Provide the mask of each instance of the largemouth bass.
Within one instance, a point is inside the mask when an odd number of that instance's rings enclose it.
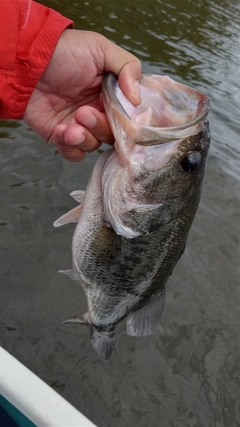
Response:
[[[133,106],[123,94],[118,85],[116,76],[110,73],[104,77],[102,87],[105,110],[115,138],[115,146],[100,156],[94,168],[85,191],[74,191],[71,195],[81,204],[53,223],[57,226],[72,222],[77,222],[72,242],[72,252],[73,268],[62,272],[80,282],[86,294],[89,310],[84,314],[63,322],[89,324],[92,344],[99,355],[108,360],[113,350],[115,342],[115,326],[127,316],[127,335],[140,336],[150,334],[155,330],[160,320],[165,300],[165,285],[184,249],[189,231],[199,203],[201,188],[210,140],[209,128],[207,118],[209,107],[208,99],[205,95],[166,76],[143,75],[140,83],[142,102],[138,107]]]

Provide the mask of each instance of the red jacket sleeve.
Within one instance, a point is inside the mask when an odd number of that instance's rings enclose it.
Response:
[[[72,21],[64,17],[57,12],[31,0],[0,0],[0,119],[22,119],[30,97],[39,79],[46,68],[51,58],[63,30],[73,25]]]

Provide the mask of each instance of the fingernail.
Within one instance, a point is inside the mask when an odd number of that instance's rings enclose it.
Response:
[[[76,145],[80,144],[85,141],[85,135],[82,135],[78,141],[77,140]]]
[[[88,128],[92,128],[97,124],[97,120],[93,113],[89,112],[88,112],[86,113],[85,114],[85,115],[81,117],[81,123]]]
[[[72,146],[76,146],[82,143],[82,141],[83,143],[85,139],[85,135],[81,135],[81,136],[78,140],[69,142],[66,140],[65,141],[66,144]]]
[[[133,91],[135,96],[138,103],[139,105],[141,102],[141,95],[140,86],[138,81],[135,81],[133,84]]]

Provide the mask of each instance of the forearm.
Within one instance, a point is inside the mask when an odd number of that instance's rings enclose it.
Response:
[[[5,119],[22,119],[30,97],[39,79],[46,68],[52,56],[58,41],[65,28],[72,26],[72,21],[64,17],[57,12],[31,0],[0,0],[0,118]]]

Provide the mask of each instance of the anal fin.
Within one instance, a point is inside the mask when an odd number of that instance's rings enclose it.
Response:
[[[66,320],[61,323],[64,324],[81,324],[90,325],[91,323],[89,319],[89,315],[87,311],[85,314],[76,316]]]
[[[153,333],[160,321],[161,316],[163,311],[165,300],[165,288],[162,288],[159,294],[153,299],[148,303],[139,309],[129,314],[127,321],[127,334],[131,336],[141,336],[148,335]]]

